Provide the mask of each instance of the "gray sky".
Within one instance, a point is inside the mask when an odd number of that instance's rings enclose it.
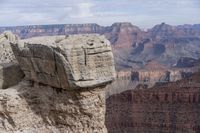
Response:
[[[43,24],[60,24],[83,23],[97,23],[101,25],[110,25],[115,22],[122,22],[126,21],[131,22],[136,25],[142,28],[149,28],[159,23],[164,22],[173,25],[187,24],[191,24],[200,23],[200,0],[0,0],[0,26],[30,25]]]

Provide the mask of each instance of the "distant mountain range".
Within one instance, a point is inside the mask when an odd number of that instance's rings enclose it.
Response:
[[[187,61],[186,64],[191,63],[190,59],[193,60],[198,60],[200,57],[200,24],[191,25],[187,25],[172,26],[164,23],[156,25],[152,28],[146,31],[141,30],[140,28],[131,24],[132,23],[124,22],[122,23],[115,23],[110,26],[101,26],[97,24],[69,24],[47,25],[18,26],[14,27],[0,27],[0,33],[8,30],[16,34],[22,38],[28,38],[36,36],[43,36],[62,35],[75,34],[96,33],[104,35],[108,38],[113,46],[117,69],[135,68],[142,68],[151,61],[166,67],[184,67],[189,65],[184,65],[183,61]],[[180,64],[180,60],[182,61]],[[179,63],[177,66],[177,62]]]

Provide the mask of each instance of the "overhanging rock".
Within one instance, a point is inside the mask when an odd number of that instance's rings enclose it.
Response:
[[[104,85],[112,81],[115,77],[115,71],[113,57],[110,44],[108,40],[106,40],[104,36],[97,35],[80,35],[51,37],[39,37],[21,41],[16,44],[12,44],[13,51],[20,65],[26,76],[26,78],[34,81],[52,86],[58,88],[68,89],[73,88],[87,88],[99,86]]]
[[[22,100],[26,100],[29,106],[27,110],[31,109],[37,113],[32,117],[40,116],[37,122],[21,118],[14,121],[18,127],[22,125],[18,121],[26,123],[31,123],[26,126],[30,129],[33,125],[37,125],[41,126],[40,118],[44,119],[43,125],[48,125],[55,126],[60,132],[75,133],[106,133],[107,131],[105,124],[105,89],[107,84],[111,82],[115,77],[115,71],[113,55],[109,41],[103,36],[97,35],[72,35],[74,36],[39,37],[20,41],[11,45],[15,56],[25,74],[27,79],[34,81],[33,87],[27,86],[22,86],[18,88],[27,88],[22,91],[19,91],[22,96]],[[35,131],[46,132],[47,127],[43,131],[36,127]],[[32,102],[35,96],[38,102],[39,103]],[[11,118],[15,117],[11,114],[9,114]],[[59,93],[54,93],[55,90],[59,91]],[[22,132],[26,130],[21,127]],[[13,127],[13,131],[18,130]],[[60,129],[61,126],[65,129]],[[55,89],[56,88],[63,88],[61,89]]]

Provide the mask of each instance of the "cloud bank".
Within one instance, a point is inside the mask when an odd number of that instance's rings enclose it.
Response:
[[[97,23],[103,25],[110,25],[115,22],[128,21],[143,28],[148,28],[154,25],[159,23],[164,22],[174,25],[185,24],[189,24],[200,23],[200,0],[147,0],[86,0],[58,0],[54,1],[50,0],[17,0],[17,4],[15,0],[0,0],[1,4],[0,5],[0,26],[30,25],[45,24],[83,23]]]

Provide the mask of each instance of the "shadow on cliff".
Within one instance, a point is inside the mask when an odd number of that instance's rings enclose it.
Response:
[[[52,126],[56,126],[59,128],[63,128],[68,130],[68,128],[75,130],[75,128],[79,128],[80,124],[83,124],[82,126],[86,126],[84,125],[83,121],[86,119],[93,121],[92,115],[90,109],[94,107],[93,106],[89,107],[90,108],[86,110],[84,106],[85,106],[92,103],[84,103],[85,101],[85,97],[87,97],[88,93],[85,95],[81,95],[80,92],[90,92],[94,90],[90,89],[91,90],[84,89],[80,89],[69,91],[71,90],[66,90],[58,88],[54,88],[44,84],[39,83],[35,83],[31,81],[29,81],[28,85],[24,88],[19,89],[18,91],[22,99],[26,100],[27,104],[27,108],[31,110],[34,114],[40,116],[38,117],[43,119],[37,124],[41,123],[45,123],[47,125]],[[92,129],[92,124],[87,127]]]
[[[42,123],[44,123],[48,125],[55,125],[53,126],[59,125],[63,125],[63,127],[66,123],[64,121],[66,118],[66,114],[67,106],[68,106],[72,103],[69,103],[69,99],[73,99],[74,100],[76,99],[76,95],[72,92],[68,92],[65,90],[57,88],[53,88],[47,85],[38,83],[35,83],[31,81],[28,81],[28,83],[26,87],[18,90],[21,98],[26,100],[28,108],[32,111],[35,113],[33,114],[40,116],[41,119],[42,117]]]
[[[12,63],[8,63],[4,64],[0,64],[0,86],[3,90],[4,89],[8,88],[17,84],[24,78],[24,74],[20,68],[19,65]]]

